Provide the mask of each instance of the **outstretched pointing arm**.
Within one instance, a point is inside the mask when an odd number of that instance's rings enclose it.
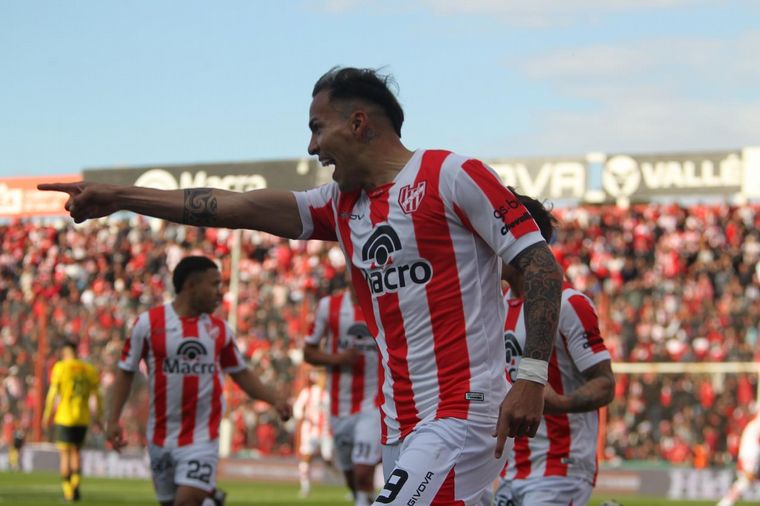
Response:
[[[38,184],[38,190],[64,192],[70,195],[65,207],[77,223],[109,215],[115,212],[125,210],[174,222],[197,226],[252,229],[259,230],[283,237],[296,238],[301,234],[302,225],[295,197],[291,191],[266,189],[248,191],[243,193],[211,188],[196,188],[177,190],[160,190],[142,187],[83,182],[69,183]]]

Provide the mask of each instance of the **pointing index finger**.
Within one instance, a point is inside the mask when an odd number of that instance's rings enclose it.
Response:
[[[41,191],[56,191],[65,192],[70,194],[74,191],[76,187],[76,183],[42,183],[37,185],[37,189]]]
[[[506,443],[507,436],[510,430],[510,423],[508,414],[500,410],[499,417],[497,423],[496,429],[493,435],[496,439],[496,445],[494,455],[497,459],[501,457]]]

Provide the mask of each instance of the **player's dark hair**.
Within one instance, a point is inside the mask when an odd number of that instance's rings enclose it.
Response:
[[[67,348],[71,349],[74,354],[76,354],[78,349],[78,343],[72,340],[68,339],[67,339],[62,342],[60,349],[62,350]]]
[[[559,221],[551,214],[551,209],[549,209],[541,202],[535,199],[517,192],[511,185],[508,189],[516,196],[531,215],[538,226],[541,234],[547,243],[553,242],[555,227],[559,225]]]
[[[401,138],[401,129],[404,119],[404,113],[400,104],[390,88],[395,82],[391,75],[381,75],[376,69],[345,67],[335,66],[319,78],[313,88],[312,97],[324,90],[328,90],[330,101],[335,99],[342,100],[358,99],[367,101],[381,107],[387,117],[390,121],[396,134]]]
[[[196,272],[204,272],[210,269],[218,269],[218,266],[210,259],[204,256],[189,256],[184,258],[178,263],[173,272],[172,278],[175,294],[179,294],[181,291],[189,275]]]

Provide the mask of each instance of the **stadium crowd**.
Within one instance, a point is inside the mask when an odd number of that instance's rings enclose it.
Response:
[[[607,345],[617,362],[757,361],[760,314],[760,206],[696,205],[648,205],[624,209],[611,206],[584,206],[554,210],[561,223],[553,249],[573,285],[595,299]],[[226,287],[230,281],[231,249],[235,239],[232,231],[186,227],[132,216],[75,225],[68,219],[49,221],[13,221],[0,225],[0,409],[5,443],[16,426],[30,427],[36,401],[34,364],[44,326],[48,350],[46,370],[53,366],[56,344],[71,338],[79,340],[81,353],[101,369],[104,388],[109,388],[122,345],[136,314],[171,297],[169,272],[185,254],[203,254],[220,260]],[[756,402],[757,376],[749,374],[702,375],[686,374],[618,375],[616,398],[608,410],[605,458],[610,461],[641,460],[686,463],[700,467],[730,462],[735,456],[739,435]],[[294,396],[303,383],[301,348],[317,300],[341,279],[345,260],[334,243],[290,241],[242,230],[237,307],[237,343],[263,381]],[[293,424],[281,424],[263,403],[244,401],[242,393],[230,381],[226,386],[229,401],[233,452],[288,455],[294,452]],[[141,445],[147,416],[147,393],[144,381],[138,385],[123,417],[131,444]],[[229,291],[220,310],[226,317],[235,305]],[[102,445],[102,432],[91,430],[90,444]]]

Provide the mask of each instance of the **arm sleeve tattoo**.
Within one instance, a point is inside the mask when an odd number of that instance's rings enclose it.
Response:
[[[197,226],[202,226],[213,225],[215,220],[218,206],[217,199],[213,194],[213,190],[209,188],[184,189],[184,205],[183,210],[182,223]]]
[[[512,264],[522,272],[525,298],[524,309],[525,324],[527,337],[524,356],[538,360],[549,361],[558,324],[563,279],[563,275],[552,253],[544,243],[539,243],[527,248],[513,260]]]
[[[610,403],[614,399],[615,387],[615,378],[611,368],[610,360],[606,360],[582,372],[586,382],[585,384],[569,395],[570,399],[570,404],[568,412],[585,412],[597,409]]]

